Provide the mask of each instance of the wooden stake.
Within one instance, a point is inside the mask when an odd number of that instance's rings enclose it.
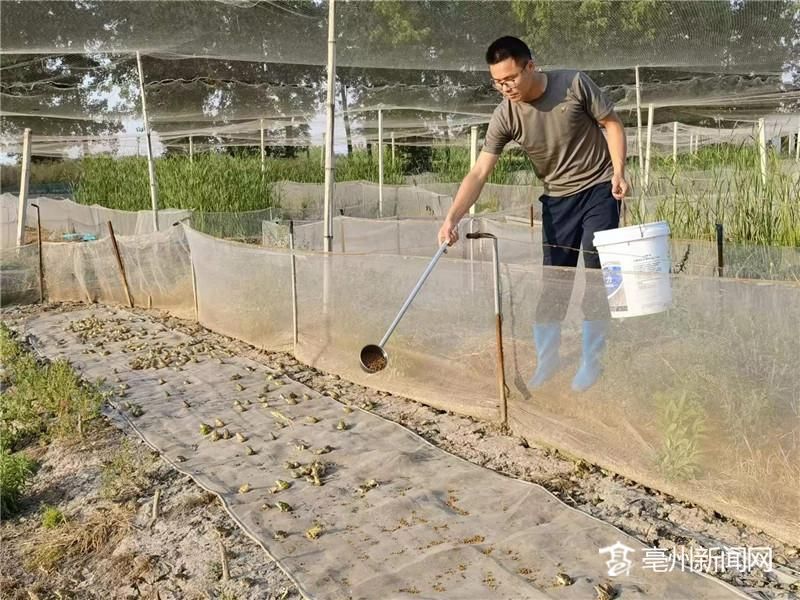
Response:
[[[40,294],[40,303],[44,303],[44,270],[43,265],[42,242],[42,238],[40,214],[40,208],[38,204],[32,203],[31,206],[35,208],[37,212],[37,240],[38,252],[39,272]]]
[[[222,539],[221,533],[217,529],[218,543],[218,547],[220,556],[220,560],[222,568],[222,581],[228,581],[230,577],[228,561],[226,552],[223,544]]]
[[[133,308],[134,304],[130,292],[125,271],[114,232],[112,223],[109,219],[107,223],[112,244],[119,270],[121,275],[129,307]]]
[[[161,492],[160,488],[156,490],[154,495],[151,516],[150,520],[148,524],[148,528],[152,528],[157,519],[159,512],[159,504]]]

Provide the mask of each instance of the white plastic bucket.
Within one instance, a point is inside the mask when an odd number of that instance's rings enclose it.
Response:
[[[669,241],[670,231],[667,222],[657,222],[595,232],[593,242],[598,251],[611,314],[614,319],[651,314],[667,310],[672,305],[670,245]]]

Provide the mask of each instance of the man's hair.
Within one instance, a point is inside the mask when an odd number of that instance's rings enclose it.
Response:
[[[527,63],[527,61],[532,60],[532,54],[528,46],[521,39],[511,36],[504,36],[494,41],[489,47],[486,53],[486,61],[488,65],[493,65],[501,62],[509,58],[513,58],[518,63]]]

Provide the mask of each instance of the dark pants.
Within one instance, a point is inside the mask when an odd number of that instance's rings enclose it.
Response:
[[[599,257],[593,243],[594,232],[619,227],[619,202],[611,195],[611,184],[607,182],[595,185],[573,195],[562,197],[541,196],[543,227],[543,262],[544,266],[567,267],[571,269],[544,269],[543,288],[536,310],[537,323],[560,321],[565,317],[572,292],[579,251],[582,247],[586,271],[586,287],[582,303],[583,316],[588,320],[609,319],[610,314],[600,271]]]

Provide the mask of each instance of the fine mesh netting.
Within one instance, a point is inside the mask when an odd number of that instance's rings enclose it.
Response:
[[[714,277],[713,249],[699,242],[673,241],[673,269],[683,261],[683,273],[671,277],[673,308],[665,313],[610,322],[603,374],[597,384],[583,394],[572,391],[571,382],[579,364],[582,320],[606,300],[600,273],[539,266],[541,247],[539,228],[501,218],[466,220],[461,229],[495,233],[500,242],[503,331],[509,422],[515,432],[551,444],[651,486],[744,520],[786,541],[797,541],[798,439],[800,386],[795,367],[799,341],[791,324],[800,320],[796,249],[735,247],[727,267],[746,276],[780,260],[789,281],[752,281]],[[262,348],[292,350],[302,361],[360,383],[413,398],[437,407],[495,421],[501,417],[497,380],[490,242],[459,242],[438,265],[386,346],[390,365],[378,375],[366,375],[357,363],[361,347],[378,341],[428,261],[435,244],[435,221],[370,221],[344,218],[345,248],[329,255],[302,249],[296,255],[297,341],[294,345],[291,255],[282,248],[265,248],[217,239],[191,229],[172,227],[161,233],[119,239],[124,264],[135,305],[164,308]],[[109,241],[44,244],[45,291],[49,300],[83,300],[125,305],[126,297]],[[532,328],[543,319],[536,308],[543,296],[562,317],[562,370],[541,390],[528,387],[537,363]],[[39,299],[35,246],[3,251],[3,302],[31,302]],[[410,244],[388,245],[385,228],[402,228]],[[685,261],[680,251],[684,243],[694,247]]]
[[[798,132],[797,33],[800,29],[796,4],[790,0],[730,2],[641,2],[607,1],[519,2],[515,1],[375,2],[340,0],[336,8],[336,136],[373,144],[378,138],[378,109],[382,112],[384,142],[393,136],[398,145],[467,144],[469,126],[485,125],[499,97],[489,84],[483,53],[490,41],[511,33],[528,41],[541,68],[573,68],[588,71],[609,96],[629,126],[637,122],[631,111],[637,107],[635,67],[639,67],[641,103],[655,105],[655,126],[682,123],[677,145],[683,150],[696,145],[689,135],[711,142],[746,139],[756,119],[767,117],[769,137]],[[321,144],[325,109],[328,4],[284,0],[241,2],[37,2],[15,0],[4,3],[0,49],[1,149],[19,153],[22,129],[33,129],[33,155],[59,157],[103,153],[130,155],[137,151],[142,116],[135,52],[142,54],[144,86],[157,153],[217,152],[221,147],[307,147]],[[673,132],[655,128],[653,144],[671,145]]]

